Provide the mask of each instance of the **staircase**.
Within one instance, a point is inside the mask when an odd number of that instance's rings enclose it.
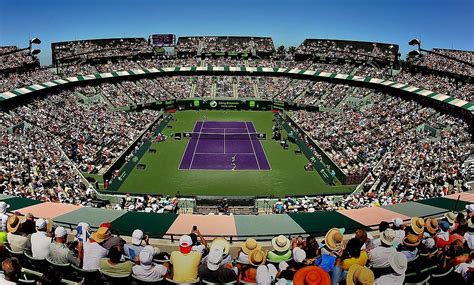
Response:
[[[238,80],[235,76],[234,78],[233,76],[232,81],[233,97],[236,98],[240,97],[238,96],[238,81],[240,81],[240,76]]]

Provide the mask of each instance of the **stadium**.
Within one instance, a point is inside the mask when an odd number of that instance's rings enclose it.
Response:
[[[301,37],[296,45],[276,45],[278,34],[244,35],[226,34],[156,33],[141,37],[117,36],[102,30],[103,37],[77,38],[72,29],[48,38],[22,36],[23,46],[0,42],[0,210],[3,218],[0,233],[1,284],[425,284],[474,284],[474,155],[472,149],[474,126],[474,55],[471,30],[467,49],[436,47],[425,49],[425,42],[417,38],[389,41],[323,37],[315,32],[312,37]]]

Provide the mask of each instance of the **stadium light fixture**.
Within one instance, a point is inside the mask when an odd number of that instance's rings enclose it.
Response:
[[[29,43],[31,44],[29,45],[36,44],[41,44],[41,40],[40,39],[35,37],[35,38],[30,39]]]
[[[34,49],[29,53],[34,56],[38,55],[41,51],[40,49]]]
[[[407,43],[411,46],[415,46],[415,45],[419,46],[421,45],[421,41],[418,39],[413,39]]]

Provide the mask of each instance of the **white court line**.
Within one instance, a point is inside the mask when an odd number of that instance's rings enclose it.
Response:
[[[247,133],[251,142],[252,147],[254,154],[254,156],[256,160],[259,170],[261,170],[258,160],[257,156],[256,155],[255,149],[253,144],[253,140],[252,140],[248,129],[247,122],[245,122],[246,130],[247,128]]]
[[[182,157],[180,163],[178,167],[178,170],[182,169],[180,168],[184,157],[187,151],[188,146],[190,141],[191,141],[192,138],[188,140],[186,146],[186,147],[182,155]],[[193,131],[196,126],[198,121],[196,121],[194,126],[193,129]]]
[[[266,161],[269,166],[269,170],[273,170],[272,169],[269,159],[268,161],[268,158],[266,154],[265,149],[263,145],[260,141],[261,140],[257,140],[260,145],[265,156]],[[255,135],[257,132],[256,128],[253,124],[253,122],[249,122],[253,125],[255,131]]]
[[[224,154],[226,154],[226,143],[225,134],[226,130],[224,127],[224,143],[223,141],[224,145]]]
[[[203,127],[204,123],[202,123],[199,133],[197,141],[195,148],[193,152],[193,154],[189,169],[193,168],[192,167],[193,162],[195,155],[196,150],[198,146],[201,133],[200,135],[200,133]]]

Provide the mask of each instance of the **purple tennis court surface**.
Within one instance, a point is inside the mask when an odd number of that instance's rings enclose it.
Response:
[[[187,146],[179,167],[180,170],[233,170],[232,158],[235,154],[235,170],[267,170],[271,169],[263,148],[260,142],[256,137],[251,135],[257,132],[252,122],[239,122],[197,121],[193,130],[193,136],[188,142]]]

